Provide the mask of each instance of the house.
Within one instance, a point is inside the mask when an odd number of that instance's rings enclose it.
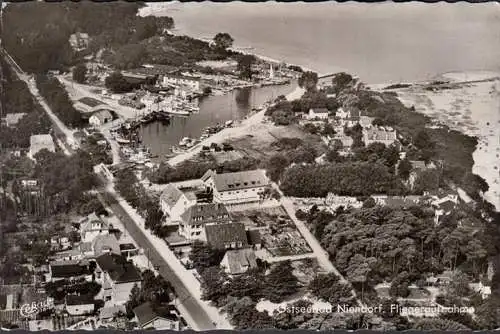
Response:
[[[351,108],[348,112],[348,116],[343,123],[349,127],[352,127],[358,124],[359,124],[360,120],[361,113],[359,109],[355,108]]]
[[[97,236],[101,235],[105,235],[109,234],[109,225],[99,218],[94,212],[81,220],[79,221],[80,227],[80,234],[82,243],[88,242],[92,242]]]
[[[254,170],[230,173],[218,174],[214,171],[210,170],[202,177],[202,180],[209,189],[213,191],[213,198],[214,202],[222,203],[229,207],[236,205],[243,205],[256,204],[260,203],[263,198],[265,190],[269,187],[270,183],[263,170]]]
[[[448,195],[441,197],[434,196],[434,197],[431,203],[435,210],[434,223],[439,225],[441,217],[450,215],[457,205],[458,203],[458,195],[454,194],[448,194]]]
[[[71,246],[71,242],[70,242],[68,237],[63,237],[53,236],[50,241],[51,245],[51,248],[54,250],[65,250],[70,248]]]
[[[412,166],[411,171],[408,178],[408,182],[411,188],[413,189],[415,183],[418,177],[419,173],[428,169],[434,169],[437,167],[431,162],[428,164],[425,163],[425,161],[419,160],[410,160],[411,168]]]
[[[38,135],[32,135],[30,138],[30,148],[28,154],[27,154],[29,158],[35,160],[34,157],[37,153],[44,149],[45,149],[51,152],[55,152],[55,145],[51,135],[49,134],[40,134]]]
[[[163,75],[160,85],[164,87],[171,86],[186,86],[195,91],[201,91],[201,81],[199,77],[188,76],[170,73]]]
[[[304,115],[303,117],[306,119],[311,120],[319,120],[317,119],[325,120],[329,118],[329,111],[325,108],[311,108],[310,110],[309,108],[309,113]]]
[[[72,249],[60,252],[57,253],[52,256],[48,257],[52,260],[57,261],[76,261],[83,260],[85,257],[84,253],[77,247],[77,248]]]
[[[350,115],[349,111],[347,111],[342,108],[338,108],[335,115],[336,115],[336,117],[342,120],[343,120],[347,119]]]
[[[89,42],[89,35],[86,33],[81,33],[77,32],[69,36],[69,43],[74,50],[76,51],[80,51],[84,50],[88,48]]]
[[[254,251],[250,248],[243,249],[228,250],[225,254],[219,266],[224,269],[225,272],[231,275],[235,275],[244,273],[250,269],[257,267],[256,257]]]
[[[95,309],[94,298],[90,295],[67,295],[65,299],[65,308],[68,314],[72,316],[88,315],[93,313]]]
[[[246,247],[248,246],[247,235],[245,229],[244,224],[240,223],[225,223],[223,224],[214,224],[205,226],[205,230],[206,238],[207,242],[211,247],[219,249],[236,249]]]
[[[111,253],[107,253],[96,258],[96,262],[97,264],[95,272],[96,281],[100,283],[103,287],[103,291],[102,296],[105,301],[110,301],[116,305],[124,304],[128,301],[132,288],[136,285],[140,287],[142,279],[138,270],[132,262],[128,262],[125,257]]]
[[[205,240],[204,232],[204,228],[207,224],[230,223],[230,216],[224,204],[220,203],[207,203],[203,204],[199,203],[189,207],[181,216],[181,221],[179,227],[179,234],[189,240],[193,240],[197,239],[201,240]]]
[[[89,119],[89,124],[93,126],[97,127],[112,121],[113,120],[113,116],[111,112],[109,110],[105,109],[102,109],[95,111]]]
[[[396,131],[389,127],[372,127],[368,128],[363,128],[363,140],[366,146],[367,146],[373,143],[382,143],[388,146],[396,142],[397,138]]]
[[[104,108],[106,105],[105,103],[90,97],[84,97],[80,99],[74,104],[74,108],[82,113],[86,114],[90,114]]]
[[[183,213],[191,206],[196,204],[197,200],[195,195],[189,192],[185,193],[172,184],[168,184],[164,191],[162,193],[160,197],[160,206],[164,214],[169,216],[173,220],[180,220]]]
[[[154,306],[151,302],[146,302],[133,309],[137,322],[141,329],[170,330],[179,330],[180,326],[179,315],[176,309],[172,305],[160,307]]]
[[[261,249],[262,245],[262,237],[260,232],[261,231],[257,229],[247,230],[247,240],[249,245],[253,247],[253,249],[257,250]]]
[[[56,261],[50,262],[49,267],[49,272],[46,279],[47,282],[54,282],[65,279],[71,279],[84,278],[88,281],[92,280],[92,273],[90,269],[89,262],[85,260],[72,260],[70,261]]]
[[[92,248],[94,256],[98,257],[104,254],[113,254],[120,255],[121,251],[119,243],[115,235],[113,234],[107,234],[103,235],[99,235],[95,237],[92,243]]]
[[[27,114],[25,113],[7,113],[3,119],[2,117],[2,123],[6,125],[8,127],[12,127],[18,124],[21,119]]]

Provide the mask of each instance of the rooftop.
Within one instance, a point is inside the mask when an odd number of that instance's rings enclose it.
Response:
[[[177,187],[171,184],[168,184],[164,190],[161,195],[161,200],[167,203],[167,205],[171,207],[175,205],[182,196],[184,194]]]
[[[228,267],[227,269],[230,274],[240,274],[246,272],[248,269],[257,267],[256,256],[252,249],[247,248],[245,249],[231,250],[227,251],[224,257],[227,258]]]
[[[138,323],[141,327],[146,325],[157,318],[162,318],[174,321],[178,321],[178,317],[172,312],[176,309],[173,306],[159,307],[154,306],[151,302],[147,302],[140,305],[133,309],[135,316],[137,317]]]
[[[209,203],[205,204],[197,204],[188,208],[181,216],[183,222],[189,225],[195,225],[200,224],[204,225],[208,223],[219,222],[227,222],[230,220],[228,211],[224,205],[219,203]]]
[[[116,283],[136,282],[141,281],[141,276],[139,272],[133,263],[129,262],[122,256],[114,254],[104,254],[96,258],[97,263],[102,270],[108,273],[112,280]]]
[[[96,256],[100,256],[100,255],[108,252],[116,254],[120,254],[120,246],[116,237],[112,234],[108,234],[106,235],[98,235],[93,241],[93,249]]]
[[[94,300],[92,296],[90,295],[67,295],[66,298],[66,304],[69,305],[83,305],[94,304]]]
[[[105,104],[105,103],[93,98],[89,97],[84,97],[80,99],[79,98],[78,102],[82,103],[88,106],[93,108],[99,105],[101,105]]]
[[[17,124],[26,114],[27,113],[9,113],[5,115],[5,121],[8,126]]]
[[[52,274],[52,277],[63,278],[67,278],[91,274],[91,273],[87,265],[80,264],[74,261],[61,261],[60,263],[56,262],[52,262],[50,265],[50,270]]]
[[[242,246],[247,246],[248,244],[245,228],[243,223],[225,223],[223,224],[206,225],[205,229],[206,231],[207,243],[216,248],[224,249],[228,245],[232,243],[241,243]]]
[[[218,174],[214,174],[213,177],[215,188],[219,191],[223,191],[244,189],[251,188],[267,186],[269,183],[269,181],[264,172],[265,171],[258,169],[260,170],[254,170],[238,172],[230,173]]]

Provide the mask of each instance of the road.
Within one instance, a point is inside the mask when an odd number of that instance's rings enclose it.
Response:
[[[123,207],[117,201],[113,194],[105,190],[101,190],[98,196],[103,203],[112,210],[115,215],[120,219],[127,231],[140,247],[145,250],[149,259],[163,278],[170,282],[175,289],[175,293],[182,306],[197,325],[196,330],[211,330],[216,329],[212,320],[203,308],[187,289],[182,279],[178,277],[177,273],[173,269],[138,226]]]
[[[331,262],[329,258],[329,254],[325,251],[319,242],[309,229],[304,223],[304,222],[298,219],[295,214],[295,209],[292,200],[284,195],[275,182],[271,185],[281,194],[280,201],[282,206],[295,224],[297,228],[311,248],[319,263],[324,270],[328,272],[332,272],[339,278],[341,282],[349,283],[343,276],[335,267]],[[360,306],[364,306],[358,298],[356,293],[354,289],[350,290],[352,295]]]
[[[0,47],[0,53],[14,71],[20,80],[24,81],[33,96],[39,104],[40,104],[51,120],[56,137],[60,139],[59,143],[62,147],[63,151],[68,155],[73,153],[79,146],[73,135],[73,132],[66,127],[52,111],[43,98],[39,93],[38,89],[34,80],[30,76],[26,74],[6,51],[6,50]]]

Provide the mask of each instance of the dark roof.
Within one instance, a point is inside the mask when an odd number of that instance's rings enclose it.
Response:
[[[116,283],[121,283],[141,281],[141,276],[139,272],[133,263],[127,261],[123,256],[114,254],[103,254],[96,259],[97,263],[102,270],[108,273],[112,280]]]
[[[218,223],[227,222],[229,221],[229,214],[226,208],[223,204],[219,203],[209,203],[205,204],[197,204],[190,207],[181,215],[182,220],[185,224],[190,225],[195,225],[199,224],[203,225],[216,222]]]
[[[206,231],[207,241],[212,247],[224,249],[228,245],[232,243],[241,243],[242,248],[243,247],[248,245],[247,237],[245,229],[244,224],[240,223],[225,223],[223,224],[206,225],[205,229]]]
[[[439,204],[439,208],[445,211],[445,212],[449,212],[453,210],[454,209],[456,205],[453,201],[449,200],[446,201]]]
[[[81,305],[94,304],[94,299],[92,295],[84,294],[86,295],[67,295],[66,298],[66,304],[69,305]]]
[[[315,113],[329,113],[329,110],[325,108],[311,108],[311,110]]]
[[[138,249],[137,248],[137,247],[131,243],[127,243],[125,244],[120,244],[119,246],[121,251],[132,250]]]
[[[226,268],[230,274],[240,274],[245,272],[246,270],[257,267],[256,257],[254,251],[248,248],[244,249],[231,250],[227,251],[224,257],[227,259],[228,268]]]
[[[258,230],[248,230],[247,233],[247,239],[249,244],[252,245],[261,244],[262,241],[260,231]]]
[[[84,97],[80,99],[77,101],[87,105],[91,107],[95,107],[99,105],[104,104],[104,103],[98,100],[94,99],[90,97]]]
[[[246,171],[230,173],[218,174],[213,175],[215,187],[218,191],[226,191],[260,187],[269,185],[269,181],[265,174],[263,170],[249,170],[251,171]]]
[[[87,275],[91,274],[90,270],[86,265],[74,264],[51,264],[50,269],[53,277],[62,278],[77,277],[75,276]]]
[[[165,307],[157,307],[150,303],[151,302],[147,302],[140,305],[133,309],[133,311],[137,318],[140,326],[144,326],[152,321],[157,318],[162,318],[174,321],[178,320],[178,317],[171,312],[176,308],[170,305]]]

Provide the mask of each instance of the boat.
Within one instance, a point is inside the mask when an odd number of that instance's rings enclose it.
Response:
[[[188,137],[185,137],[181,139],[179,143],[179,146],[185,146],[192,141],[192,139]]]
[[[189,111],[181,110],[177,109],[173,109],[167,112],[170,114],[180,116],[188,116],[190,115]]]
[[[225,122],[225,127],[232,127],[233,123],[234,123],[233,120],[229,120]]]
[[[126,144],[130,143],[130,140],[125,139],[121,138],[116,138],[116,141],[120,144]]]

